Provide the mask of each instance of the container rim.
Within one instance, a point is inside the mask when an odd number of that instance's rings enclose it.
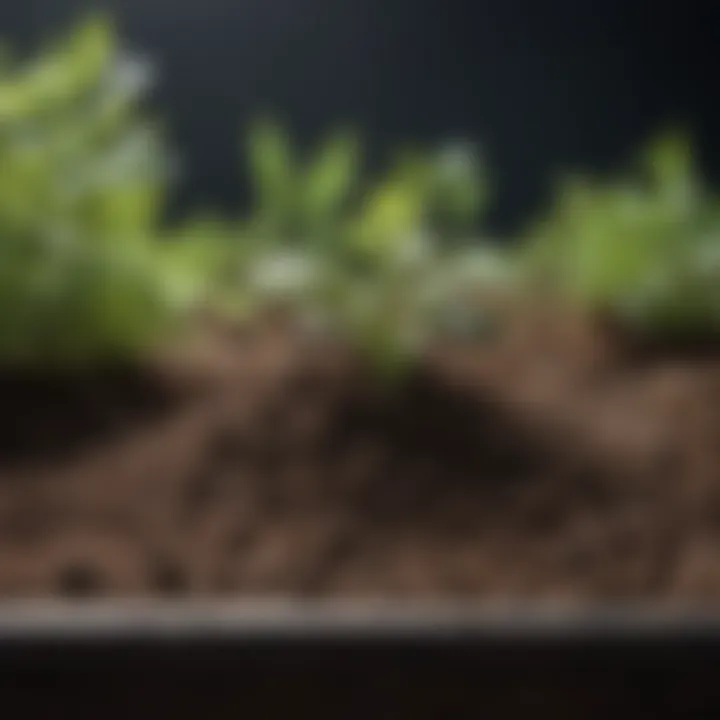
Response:
[[[558,602],[526,603],[510,602],[480,603],[356,600],[303,600],[262,598],[251,600],[144,600],[128,599],[63,601],[59,600],[0,600],[0,643],[20,639],[77,639],[110,640],[134,638],[160,641],[174,639],[258,640],[275,637],[293,640],[342,638],[359,640],[405,638],[446,640],[455,638],[485,640],[538,640],[553,639],[580,640],[664,639],[696,637],[720,642],[720,606],[672,606],[637,603],[590,605]]]
[[[284,681],[315,684],[333,677],[339,682],[398,683],[435,683],[440,678],[472,685],[480,676],[503,682],[512,677],[627,677],[627,673],[656,677],[706,677],[711,689],[717,686],[716,673],[707,674],[720,663],[720,611],[716,608],[662,607],[647,605],[572,606],[560,604],[486,604],[355,601],[318,601],[259,598],[252,601],[123,600],[95,601],[0,601],[0,676],[19,681],[44,675],[61,676],[70,688],[83,689],[89,676],[141,681],[145,676],[193,683],[195,678],[226,683]]]

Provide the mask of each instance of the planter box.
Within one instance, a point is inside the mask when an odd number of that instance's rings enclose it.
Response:
[[[624,708],[634,698],[656,713],[669,707],[694,708],[717,693],[713,671],[720,652],[717,487],[715,397],[719,362],[660,363],[644,368],[616,366],[586,348],[579,353],[536,348],[530,355],[519,347],[437,357],[397,393],[370,388],[342,356],[293,353],[282,338],[235,345],[225,342],[209,354],[212,373],[186,393],[165,392],[146,413],[147,386],[132,379],[111,379],[112,393],[52,394],[43,385],[43,397],[59,397],[44,426],[17,382],[4,394],[6,429],[39,428],[41,453],[28,446],[4,457],[0,480],[0,657],[5,697],[24,692],[24,701],[87,708],[92,717],[135,713],[116,697],[119,688],[141,688],[147,716],[185,711],[230,716],[252,704],[257,717],[303,712],[368,717],[381,707],[394,717],[495,715],[506,706],[524,718],[540,703],[556,718],[566,709],[596,709],[600,718]],[[29,696],[27,688],[43,679],[58,691]],[[106,428],[98,424],[106,408],[119,408]],[[96,705],[88,697],[96,687],[104,689]],[[40,602],[14,602],[10,598],[55,598]],[[213,685],[211,694],[199,694],[200,683]]]
[[[206,712],[228,718],[239,703],[265,716],[278,717],[289,711],[360,717],[380,708],[408,717],[432,717],[449,710],[464,718],[492,710],[494,717],[521,717],[532,711],[547,712],[556,717],[603,717],[603,713],[636,706],[653,713],[708,710],[720,701],[713,670],[720,659],[720,623],[715,613],[655,609],[639,606],[581,610],[551,606],[499,607],[372,603],[301,603],[270,601],[251,603],[149,603],[141,602],[4,604],[0,609],[0,666],[4,698],[20,698],[25,705],[41,710],[60,702],[65,711],[102,712],[103,716],[123,717],[129,711],[149,717],[159,710]],[[28,686],[46,689],[29,700]],[[122,699],[122,692],[131,692],[135,706]]]

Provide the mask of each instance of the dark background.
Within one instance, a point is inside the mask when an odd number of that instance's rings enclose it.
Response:
[[[568,169],[610,170],[626,160],[649,135],[671,122],[685,122],[693,132],[706,169],[712,180],[720,180],[720,121],[716,14],[711,3],[619,0],[254,0],[0,0],[0,35],[27,47],[75,20],[85,7],[111,7],[131,45],[153,55],[164,75],[156,98],[171,126],[173,138],[184,159],[186,172],[176,200],[180,206],[213,206],[236,211],[248,198],[238,159],[240,128],[260,111],[271,110],[294,130],[300,141],[307,144],[338,123],[351,121],[363,131],[374,167],[397,142],[466,137],[481,141],[492,167],[497,199],[490,217],[490,228],[503,234],[522,226],[542,205],[558,172]]]

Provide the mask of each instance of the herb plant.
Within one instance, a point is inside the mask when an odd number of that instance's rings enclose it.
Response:
[[[693,161],[692,147],[686,135],[669,131],[654,140],[640,157],[639,170],[628,177],[605,183],[578,178],[564,184],[552,213],[534,229],[529,245],[523,252],[529,277],[561,292],[566,299],[591,311],[609,316],[641,332],[657,334],[712,333],[720,329],[720,206],[703,185]]]
[[[147,65],[122,53],[111,23],[96,17],[84,23],[70,36],[27,63],[4,63],[0,72],[0,360],[5,363],[78,364],[137,357],[165,335],[194,299],[192,278],[183,266],[181,249],[161,242],[159,230],[169,161],[160,129],[141,107],[150,77]]]
[[[123,52],[111,22],[96,16],[30,62],[0,64],[0,363],[76,366],[115,360],[133,360],[148,352],[202,307],[241,320],[278,304],[298,320],[337,334],[362,352],[381,376],[394,377],[416,359],[424,346],[443,330],[458,331],[472,319],[467,294],[489,282],[488,270],[501,264],[499,251],[473,245],[472,239],[487,198],[485,174],[472,147],[460,144],[429,152],[401,152],[383,177],[371,182],[364,176],[360,139],[348,128],[337,132],[303,158],[284,129],[271,121],[256,123],[249,131],[246,146],[254,198],[250,214],[241,223],[203,215],[170,230],[163,225],[164,203],[171,165],[161,126],[149,114],[143,102],[152,76],[150,66]]]
[[[245,230],[252,260],[246,264],[246,285],[258,304],[285,299],[298,314],[312,317],[323,326],[332,328],[363,353],[380,374],[394,377],[416,359],[423,346],[437,333],[462,283],[470,278],[457,261],[484,205],[486,180],[476,158],[464,144],[426,153],[400,153],[387,175],[372,184],[365,181],[360,161],[361,148],[357,137],[345,130],[329,138],[314,157],[301,163],[288,135],[275,123],[262,123],[251,129],[248,146],[256,204]]]

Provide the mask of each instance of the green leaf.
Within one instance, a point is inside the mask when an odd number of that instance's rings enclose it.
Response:
[[[485,208],[488,199],[487,184],[481,164],[473,148],[466,143],[450,144],[440,152],[437,159],[434,191],[435,195],[434,204],[438,222],[442,224],[446,232],[459,234],[471,232],[481,213]]]
[[[161,250],[160,227],[165,192],[167,155],[160,129],[146,118],[141,107],[142,93],[139,84],[132,88],[114,74],[119,45],[111,23],[96,16],[30,62],[3,75],[0,84],[0,362],[19,361],[44,365],[100,362],[120,356],[135,360],[164,337],[190,306],[194,274],[172,254]]]
[[[271,233],[281,233],[291,227],[295,214],[295,206],[299,184],[290,139],[280,126],[269,120],[265,120],[255,124],[250,131],[247,146],[252,182],[256,195],[257,210],[262,224],[268,228]]]
[[[309,236],[325,233],[341,220],[342,211],[346,208],[351,194],[359,180],[360,149],[358,139],[348,131],[337,134],[329,139],[306,171],[304,185],[303,201],[304,229]]]
[[[708,197],[702,186],[694,165],[689,138],[682,133],[672,132],[660,136],[645,150],[641,175],[602,184],[585,179],[566,183],[558,197],[553,211],[537,229],[526,257],[531,276],[542,276],[572,300],[593,310],[613,313],[626,322],[658,332],[668,332],[681,327],[710,330],[720,322],[720,306],[716,289],[718,277],[706,274],[708,245],[718,244],[720,221],[716,201]]]

